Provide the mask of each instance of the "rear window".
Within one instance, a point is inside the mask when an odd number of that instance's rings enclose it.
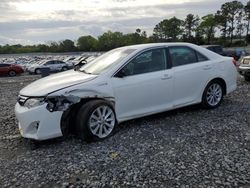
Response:
[[[9,67],[11,65],[9,64],[0,64],[0,67]]]
[[[207,57],[202,54],[198,52],[196,52],[197,56],[199,62],[206,61],[210,60],[207,58]]]

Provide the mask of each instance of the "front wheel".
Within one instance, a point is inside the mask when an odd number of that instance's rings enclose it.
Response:
[[[245,81],[250,81],[250,76],[246,76],[246,74],[244,77]]]
[[[35,74],[41,74],[41,70],[40,69],[36,69],[35,72]]]
[[[223,99],[223,90],[222,85],[220,82],[216,81],[213,81],[208,84],[203,93],[202,100],[202,105],[206,108],[214,108],[218,107],[221,103]]]
[[[10,70],[8,74],[8,75],[12,77],[15,76],[16,76],[16,72],[12,70]]]
[[[67,71],[69,69],[66,67],[62,67],[62,71]]]
[[[95,141],[104,139],[110,136],[111,136],[114,131],[116,124],[116,118],[115,113],[111,104],[110,105],[107,101],[99,100],[93,100],[95,101],[90,101],[85,104],[79,109],[76,120],[76,129],[79,136],[81,138],[87,141]]]

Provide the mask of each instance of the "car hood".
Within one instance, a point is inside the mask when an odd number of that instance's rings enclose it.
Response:
[[[37,67],[42,65],[36,64],[32,64],[28,66],[31,68]]]
[[[94,75],[86,74],[82,72],[71,70],[63,72],[55,74],[38,80],[30,84],[24,88],[20,91],[20,95],[27,96],[45,96],[50,93],[78,84],[86,82],[92,80],[98,76]]]

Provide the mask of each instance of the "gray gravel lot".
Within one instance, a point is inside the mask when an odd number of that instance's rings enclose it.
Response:
[[[17,125],[14,114],[14,107],[19,90],[32,81],[39,77],[26,75],[13,78],[4,77],[0,78],[0,187],[245,187],[250,187],[250,84],[239,78],[238,83],[238,90],[227,96],[219,108],[212,110],[205,110],[197,106],[188,107],[123,123],[119,126],[115,135],[104,141],[88,144],[72,136],[65,139],[61,138],[39,143],[36,149],[24,139],[19,136]]]

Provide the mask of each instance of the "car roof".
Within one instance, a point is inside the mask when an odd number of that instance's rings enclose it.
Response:
[[[207,48],[208,47],[223,47],[220,45],[201,45],[201,47]]]
[[[186,46],[193,47],[197,45],[195,45],[190,43],[176,42],[171,42],[167,43],[152,43],[142,44],[127,46],[118,48],[121,49],[130,49],[141,50],[149,48],[160,47],[164,47],[179,46]]]

